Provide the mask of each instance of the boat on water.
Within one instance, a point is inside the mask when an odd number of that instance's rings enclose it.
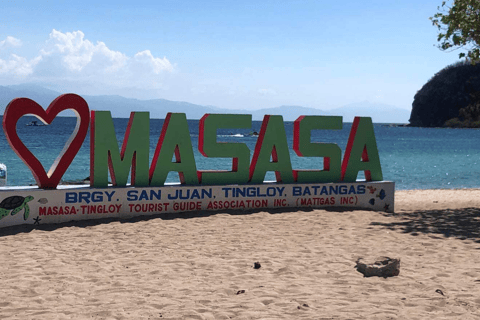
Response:
[[[7,182],[7,168],[5,164],[1,163],[0,164],[0,186],[6,186]]]
[[[38,121],[31,121],[31,122],[26,124],[26,126],[45,126],[45,124],[41,123],[39,125]]]

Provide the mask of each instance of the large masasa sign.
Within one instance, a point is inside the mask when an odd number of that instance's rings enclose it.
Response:
[[[342,116],[301,116],[294,122],[293,149],[298,156],[323,158],[323,168],[304,170],[292,168],[283,118],[277,115],[265,115],[253,153],[245,143],[217,142],[217,129],[252,128],[252,116],[245,114],[205,114],[199,122],[198,148],[202,156],[210,158],[230,158],[232,162],[231,170],[197,170],[187,119],[184,113],[167,113],[154,153],[150,164],[150,121],[148,112],[132,112],[128,124],[122,146],[119,147],[110,111],[91,111],[84,99],[74,94],[65,94],[54,100],[46,110],[32,100],[25,98],[14,99],[6,108],[3,119],[4,132],[11,147],[30,169],[39,188],[2,188],[0,192],[0,226],[25,223],[55,223],[72,220],[112,217],[130,217],[135,215],[206,210],[249,209],[288,207],[346,207],[393,211],[394,199],[394,182],[384,182],[371,118],[355,117],[343,159],[340,147],[333,143],[311,143],[311,130],[337,130],[342,128]],[[49,125],[61,111],[72,109],[78,118],[70,138],[48,172],[17,135],[16,124],[22,116],[30,114]],[[90,186],[72,188],[57,186],[87,136],[90,127]],[[166,184],[167,174],[177,172],[180,179],[179,184]],[[266,172],[275,172],[276,182],[264,183]],[[365,173],[365,181],[356,181],[359,172]],[[130,174],[132,184],[127,184]]]

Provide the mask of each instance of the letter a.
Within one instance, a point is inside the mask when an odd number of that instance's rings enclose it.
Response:
[[[355,117],[350,133],[349,139],[347,145],[345,155],[342,164],[342,181],[349,182],[355,182],[359,171],[364,171],[366,180],[369,181],[382,181],[383,177],[380,162],[372,121],[370,117]]]
[[[160,186],[164,185],[167,176],[170,171],[178,172],[181,184],[198,185],[198,179],[192,144],[186,117],[185,113],[168,113],[164,122],[160,136],[157,144],[149,174],[151,186]],[[174,155],[175,157],[175,162],[171,162]]]
[[[283,120],[283,116],[273,115],[265,115],[255,148],[250,168],[250,182],[257,184],[263,183],[267,171],[275,171],[276,179],[277,182],[290,183],[294,182],[290,157]],[[272,162],[269,161],[272,156]]]

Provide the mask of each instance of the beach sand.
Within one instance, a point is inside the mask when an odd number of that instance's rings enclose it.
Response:
[[[122,221],[110,220],[71,223],[61,225],[32,227],[21,226],[0,230],[0,319],[480,319],[480,190],[416,190],[396,192],[395,214],[366,211],[339,211],[302,209],[286,211],[279,210],[161,215]],[[400,275],[392,278],[365,277],[354,268],[358,257],[371,258],[386,256],[401,259]],[[258,270],[253,267],[255,262],[262,264]]]

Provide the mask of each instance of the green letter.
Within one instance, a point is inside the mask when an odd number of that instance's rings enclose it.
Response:
[[[162,128],[162,131],[157,144],[150,170],[150,186],[160,186],[164,185],[167,176],[170,171],[174,171],[179,173],[180,180],[181,184],[198,185],[197,171],[186,116],[184,113],[168,113]],[[172,162],[173,155],[175,155],[176,162]]]
[[[148,186],[149,139],[149,112],[131,112],[130,119],[126,131],[122,147],[121,153],[119,153],[114,126],[110,111],[91,111],[91,169],[93,173],[92,177],[91,186],[99,188],[108,187],[108,170],[110,170],[110,175],[114,186],[126,186],[127,181],[130,168],[131,168],[131,185],[141,187]]]
[[[249,178],[249,173],[250,151],[247,145],[243,143],[225,143],[223,142],[217,143],[217,129],[222,128],[251,128],[252,122],[252,115],[230,114],[205,114],[200,121],[199,126],[199,143],[198,147],[200,152],[206,157],[221,158],[233,158],[232,167],[231,171],[222,170],[212,171],[198,171],[198,176],[201,184],[244,184],[248,182]]]
[[[290,183],[294,182],[289,152],[284,125],[282,116],[274,115],[265,115],[255,148],[254,153],[250,167],[250,182],[257,184],[263,183],[265,175],[267,171],[275,171],[277,182]],[[272,156],[272,162],[269,161]]]
[[[342,164],[342,181],[349,182],[355,182],[359,171],[364,171],[366,180],[369,181],[381,181],[383,178],[372,121],[370,117],[355,117],[351,130],[344,158]]]
[[[317,129],[336,130],[342,129],[342,116],[300,116],[294,123],[294,137],[293,148],[297,155],[301,157],[324,157],[324,170],[293,170],[295,181],[301,183],[315,183],[338,182],[341,178],[341,149],[336,143],[311,143],[311,130]]]

